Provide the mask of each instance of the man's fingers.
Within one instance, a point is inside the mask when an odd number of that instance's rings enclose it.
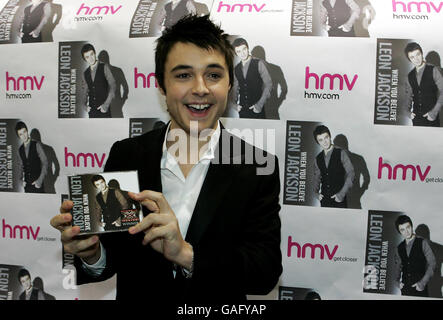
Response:
[[[62,232],[61,236],[61,240],[62,242],[66,242],[70,241],[76,236],[80,233],[80,227],[76,226],[72,227],[69,227]]]
[[[164,225],[168,224],[171,220],[170,216],[162,214],[150,213],[152,214],[147,215],[142,221],[133,227],[129,228],[129,233],[134,234],[147,230],[153,226],[156,225]]]
[[[73,207],[74,203],[70,200],[64,200],[60,208],[60,213],[69,213]]]
[[[65,251],[77,255],[81,254],[84,256],[89,256],[92,254],[88,251],[90,251],[94,252],[96,250],[95,246],[99,240],[98,236],[92,236],[92,237],[82,240],[76,240],[65,244],[64,247]]]
[[[71,222],[72,218],[71,214],[67,213],[68,214],[60,214],[53,217],[50,221],[51,226],[61,231],[63,231],[67,225],[70,225],[70,220]]]
[[[156,203],[160,210],[159,211],[164,213],[168,212],[172,212],[172,211],[167,201],[164,197],[162,193],[157,192],[149,190],[145,190],[141,192],[137,194],[138,193],[131,193],[132,195],[131,197],[135,200],[142,202],[149,200],[153,201]],[[147,204],[150,202],[146,202]]]
[[[128,192],[128,194],[132,199],[137,201],[153,212],[159,212],[160,210],[160,209],[155,201],[147,199],[139,200],[141,199],[138,193]]]
[[[142,242],[143,245],[146,245],[154,240],[159,238],[163,238],[169,231],[170,230],[169,226],[161,226],[159,227],[151,228],[146,234]]]

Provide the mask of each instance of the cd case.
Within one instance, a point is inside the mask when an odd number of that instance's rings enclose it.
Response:
[[[111,172],[74,175],[68,176],[69,196],[74,205],[71,212],[73,218],[72,225],[80,227],[80,235],[98,234],[111,232],[124,231],[140,222],[143,216],[140,204],[129,197],[128,191],[135,192],[139,192],[139,184],[137,171],[121,171],[119,172]]]

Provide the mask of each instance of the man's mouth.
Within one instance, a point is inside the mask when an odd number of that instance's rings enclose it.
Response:
[[[211,108],[212,104],[185,104],[185,105],[192,113],[203,114],[209,109]]]

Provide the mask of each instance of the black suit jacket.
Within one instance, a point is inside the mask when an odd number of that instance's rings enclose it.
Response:
[[[156,300],[171,299],[175,301],[207,301],[246,300],[246,294],[266,294],[274,288],[282,271],[280,243],[279,193],[280,189],[278,162],[274,155],[275,170],[269,175],[256,175],[256,169],[261,166],[255,160],[250,164],[246,164],[245,147],[250,151],[258,150],[223,130],[216,151],[216,157],[210,165],[197,202],[185,239],[194,247],[194,271],[192,279],[185,279],[180,271],[173,277],[173,264],[149,246],[141,245],[144,234],[131,235],[126,232],[100,235],[100,239],[107,252],[106,269],[99,278],[91,278],[79,267],[81,262],[76,258],[78,284],[104,280],[117,273],[117,299],[143,298]],[[160,168],[160,162],[166,127],[137,137],[116,142],[112,147],[104,171],[138,170],[140,189],[162,192]],[[242,153],[230,154],[235,143],[241,143]],[[230,148],[226,147],[227,138],[232,141]],[[144,215],[150,214],[144,207]]]

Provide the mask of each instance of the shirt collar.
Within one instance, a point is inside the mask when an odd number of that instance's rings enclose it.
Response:
[[[198,162],[205,160],[210,160],[214,159],[215,155],[215,150],[218,144],[221,132],[221,124],[218,120],[217,127],[211,136],[209,142],[207,143],[208,147],[201,157]],[[162,147],[161,170],[170,167],[167,165],[176,165],[177,161],[174,156],[169,153],[166,146],[167,138],[170,128],[172,122],[169,122],[164,139]]]

